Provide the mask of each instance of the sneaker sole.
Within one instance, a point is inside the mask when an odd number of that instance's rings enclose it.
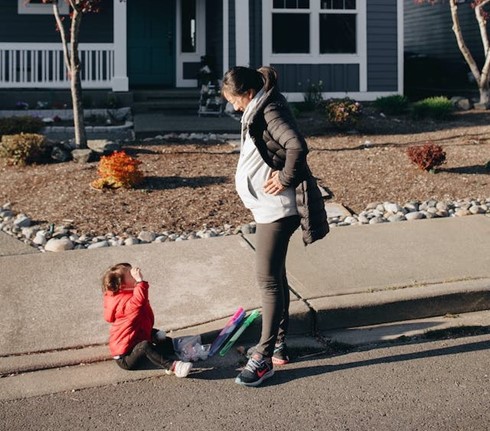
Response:
[[[289,359],[283,359],[275,358],[273,355],[272,360],[273,365],[283,366],[284,365],[288,364],[290,362]]]
[[[265,380],[271,377],[274,373],[274,369],[272,369],[266,373],[258,380],[254,382],[249,382],[249,383],[241,381],[238,377],[235,379],[235,383],[245,386],[255,387],[259,385]]]

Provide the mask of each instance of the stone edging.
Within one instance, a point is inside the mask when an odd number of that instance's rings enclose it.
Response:
[[[56,226],[52,224],[45,226],[33,225],[31,219],[25,214],[12,212],[10,203],[0,208],[0,229],[23,242],[36,248],[41,251],[51,251],[55,252],[76,249],[89,249],[140,244],[157,243],[242,234],[255,234],[255,222],[247,223],[235,228],[229,224],[219,228],[209,228],[205,226],[200,230],[187,233],[141,231],[138,236],[109,234],[93,237],[85,234],[79,235],[74,232],[74,228],[68,224]],[[331,228],[335,227],[392,222],[396,222],[435,218],[468,216],[474,214],[483,214],[490,217],[490,197],[485,199],[466,199],[453,202],[430,200],[421,202],[414,201],[401,205],[389,202],[369,204],[366,209],[357,215],[348,213],[328,218]]]

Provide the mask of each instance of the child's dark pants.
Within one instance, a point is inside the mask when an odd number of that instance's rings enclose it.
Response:
[[[173,342],[171,338],[167,337],[161,342],[155,344],[150,341],[143,341],[139,343],[128,353],[119,357],[116,361],[120,367],[126,370],[131,370],[135,369],[142,358],[146,357],[155,365],[163,369],[171,370],[174,361],[168,357],[174,354]]]

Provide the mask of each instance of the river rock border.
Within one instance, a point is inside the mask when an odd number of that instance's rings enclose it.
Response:
[[[134,140],[135,136],[132,112],[130,107],[96,109],[84,109],[84,116],[87,118],[91,116],[102,116],[107,118],[107,124],[103,126],[85,126],[88,139]],[[63,120],[73,120],[73,110],[69,109],[38,109],[36,110],[6,110],[0,111],[0,118],[27,116],[41,118],[47,125],[39,132],[48,138],[53,140],[66,141],[73,140],[74,134],[74,126],[57,126],[53,119],[57,116]],[[121,125],[111,125],[112,119],[125,122]]]
[[[68,220],[63,224],[57,226],[53,224],[43,225],[33,224],[31,219],[27,215],[13,212],[10,202],[0,207],[0,229],[42,252],[48,251],[55,252],[77,249],[91,249],[116,246],[126,246],[139,244],[158,243],[216,237],[240,234],[255,234],[255,222],[250,222],[236,227],[225,225],[219,228],[210,228],[204,225],[201,230],[177,233],[166,231],[160,232],[142,231],[136,236],[124,234],[120,235],[112,233],[99,236],[93,236],[77,233],[72,221]],[[412,201],[402,205],[390,202],[369,204],[364,211],[358,214],[337,216],[328,218],[331,227],[335,227],[392,222],[397,222],[446,217],[459,217],[477,214],[483,214],[490,217],[490,198],[483,199],[468,199],[453,201],[443,200]]]

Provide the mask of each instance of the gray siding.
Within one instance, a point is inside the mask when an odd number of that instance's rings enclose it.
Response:
[[[355,64],[271,64],[278,72],[280,90],[286,92],[305,92],[310,84],[317,84],[321,81],[324,92],[352,92],[359,91],[359,66]]]
[[[17,11],[17,0],[2,0],[0,3],[0,42],[17,42],[21,43],[34,42],[56,43],[60,41],[60,36],[56,29],[55,18],[51,15],[19,15]],[[83,43],[113,43],[113,4],[112,0],[106,0],[101,7],[100,13],[96,14],[87,14],[83,16],[80,34],[80,41]]]
[[[393,0],[371,0],[367,2],[367,83],[368,91],[398,91],[398,53],[397,3]]]
[[[249,4],[250,26],[249,42],[250,46],[250,67],[257,68],[263,65],[262,42],[262,0],[251,0]]]
[[[452,30],[452,20],[448,3],[430,5],[426,4],[420,5],[415,5],[412,0],[404,0],[405,11],[404,16],[405,37],[404,44],[406,53],[419,54],[451,62],[465,62],[459,50],[455,36]],[[477,61],[481,62],[483,58],[483,50],[478,27],[473,10],[468,1],[464,4],[460,4],[458,8],[459,18],[466,44]]]
[[[211,63],[211,67],[219,79],[224,75],[223,67],[223,9],[221,0],[206,0],[206,53]]]
[[[236,66],[236,44],[235,33],[236,29],[235,24],[235,13],[236,15],[235,7],[235,3],[233,0],[229,0],[229,27],[228,31],[229,41],[229,57],[228,62],[230,68]]]

